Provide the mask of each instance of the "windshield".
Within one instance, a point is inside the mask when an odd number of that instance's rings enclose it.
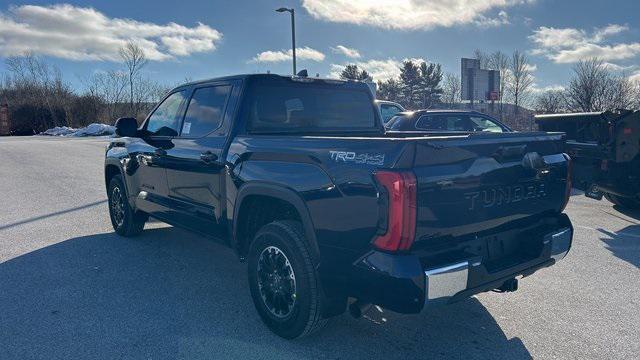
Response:
[[[380,110],[383,122],[386,123],[391,119],[397,114],[403,111],[404,110],[395,105],[389,104],[380,104]]]
[[[376,124],[375,109],[371,95],[366,91],[332,84],[285,82],[260,82],[251,87],[246,98],[249,129],[253,131],[307,131],[314,132],[335,130],[339,131],[350,130],[372,130],[377,129]]]
[[[398,115],[399,116],[393,116],[390,120],[386,122],[385,127],[389,130],[400,130],[400,125],[402,125],[404,119],[407,117]]]

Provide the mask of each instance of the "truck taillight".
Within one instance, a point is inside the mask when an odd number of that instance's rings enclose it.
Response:
[[[565,196],[563,204],[561,208],[560,212],[564,211],[569,201],[571,195],[572,187],[573,165],[573,161],[569,155],[565,153],[566,154],[563,154],[567,162],[567,178],[566,183]]]
[[[416,211],[417,183],[415,175],[411,172],[378,171],[373,175],[380,186],[386,190],[387,202],[387,224],[386,233],[376,237],[373,242],[374,246],[381,250],[390,251],[397,251],[408,250],[411,246],[415,238],[416,222]]]

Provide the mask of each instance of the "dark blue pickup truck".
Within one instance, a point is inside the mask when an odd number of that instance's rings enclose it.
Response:
[[[561,133],[386,132],[366,83],[263,74],[225,77],[178,86],[155,108],[139,128],[132,117],[117,120],[117,134],[106,150],[105,173],[110,215],[116,233],[127,237],[141,233],[149,216],[214,238],[231,247],[248,265],[248,283],[258,313],[271,330],[285,338],[297,338],[316,330],[330,317],[343,313],[348,307],[355,316],[372,303],[399,313],[417,313],[428,307],[454,302],[487,290],[515,291],[518,277],[527,276],[562,259],[570,249],[573,233],[571,222],[563,212],[570,194],[570,158],[562,152],[565,137]]]

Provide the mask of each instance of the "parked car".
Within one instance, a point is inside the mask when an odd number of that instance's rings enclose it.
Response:
[[[389,131],[416,131],[420,132],[424,131],[433,132],[495,132],[500,133],[513,131],[509,127],[497,120],[485,114],[476,111],[456,110],[421,110],[417,111],[400,113],[393,117],[385,126]]]
[[[628,208],[640,208],[640,111],[621,110],[617,111],[565,114],[537,115],[535,119],[540,129],[550,131],[561,131],[567,134],[566,150],[574,160],[574,184],[577,189],[584,190],[586,196],[600,200],[603,196],[616,205]]]
[[[117,138],[112,139],[106,151],[105,176],[111,222],[117,234],[130,237],[140,233],[149,217],[204,234],[231,247],[242,261],[248,262],[248,284],[258,314],[272,331],[285,338],[298,338],[319,328],[328,319],[349,309],[357,317],[370,303],[401,313],[417,313],[430,306],[451,303],[488,290],[513,291],[518,287],[516,277],[529,275],[562,259],[570,249],[574,229],[563,211],[569,195],[568,159],[563,153],[563,134],[529,133],[491,133],[418,137],[386,134],[367,84],[265,74],[227,77],[185,84],[176,88],[152,111],[139,129],[131,117],[116,121]]]
[[[379,100],[374,100],[380,112],[382,119],[385,124],[394,116],[399,113],[406,111],[402,105],[391,101]]]

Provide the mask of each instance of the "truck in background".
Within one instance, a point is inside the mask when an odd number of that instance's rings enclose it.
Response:
[[[575,188],[585,191],[586,196],[600,200],[603,196],[613,203],[622,207],[635,209],[640,208],[640,158],[638,154],[640,149],[640,111],[620,110],[616,111],[564,114],[536,115],[535,120],[541,131],[560,131],[567,134],[566,152],[573,158],[573,183]]]

